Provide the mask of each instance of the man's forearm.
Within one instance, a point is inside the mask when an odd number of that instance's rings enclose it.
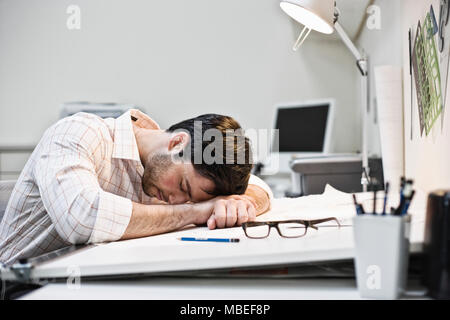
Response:
[[[144,237],[168,232],[177,230],[187,225],[194,224],[201,224],[206,223],[215,209],[221,208],[220,204],[215,204],[213,200],[194,204],[189,204],[169,205],[165,204],[145,205],[133,202],[133,209],[130,221],[121,240]],[[254,203],[256,211],[256,215],[262,214],[270,210],[270,198],[265,190],[255,185],[249,185],[244,195]],[[222,208],[222,211],[226,212],[227,210]]]
[[[143,237],[159,234],[176,230],[190,224],[195,223],[194,205],[190,204],[172,205],[145,205],[133,202],[133,209],[130,221],[121,240]]]

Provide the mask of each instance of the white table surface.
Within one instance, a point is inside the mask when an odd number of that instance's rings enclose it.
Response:
[[[82,277],[121,275],[154,274],[165,272],[176,272],[194,270],[208,270],[228,268],[239,268],[259,266],[270,266],[346,260],[354,258],[353,226],[325,228],[321,226],[318,230],[309,230],[305,237],[296,239],[283,239],[273,229],[269,238],[259,240],[247,239],[241,227],[225,229],[208,230],[208,228],[188,228],[175,232],[144,238],[108,243],[85,249],[35,266],[30,273],[32,279],[63,278],[70,276],[72,266],[77,266]],[[352,195],[329,189],[322,195],[293,199],[276,199],[270,212],[259,217],[258,220],[313,219],[335,216],[339,218],[344,225],[351,225],[355,212]],[[416,253],[422,250],[424,223],[422,205],[418,210],[419,215],[413,216],[411,227],[411,252]],[[230,238],[241,238],[240,243],[203,243],[178,241],[179,237],[194,237]],[[358,200],[368,208],[372,205],[367,200],[374,196],[370,193],[358,195]],[[9,270],[2,270],[1,275],[3,280],[12,280],[16,276]],[[381,198],[378,204],[382,205]],[[393,203],[397,202],[391,197]]]
[[[36,299],[45,300],[97,299],[116,300],[198,300],[350,300],[361,299],[354,279],[233,279],[221,278],[217,279],[211,278],[163,278],[158,277],[136,280],[125,280],[103,281],[81,282],[77,287],[73,282],[49,284],[21,298],[25,300],[32,300]],[[401,299],[422,299],[425,291],[416,283],[411,283],[407,294]]]

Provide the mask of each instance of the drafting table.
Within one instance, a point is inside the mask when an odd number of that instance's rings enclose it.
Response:
[[[357,287],[355,279],[224,279],[164,278],[147,279],[83,282],[76,288],[70,287],[65,283],[49,284],[22,297],[23,300],[32,300],[79,299],[88,300],[92,299],[115,300],[204,300],[228,300],[232,301],[239,300],[352,300],[361,299]],[[416,281],[410,281],[407,292],[401,299],[424,299],[425,289]]]
[[[337,279],[321,281],[309,279],[291,279],[287,280],[271,279],[198,279],[176,278],[155,278],[142,280],[126,281],[121,280],[83,283],[76,289],[68,289],[66,283],[51,284],[37,290],[21,298],[25,300],[37,299],[41,300],[66,299],[118,299],[125,300],[129,299],[138,300],[143,299],[160,300],[184,300],[188,299],[209,300],[213,299],[224,300],[288,300],[297,299],[301,300],[312,299],[343,299],[347,300],[360,299],[354,279]]]
[[[173,272],[206,271],[225,269],[250,268],[265,266],[281,266],[320,262],[350,260],[354,258],[353,230],[351,226],[336,228],[324,226],[317,231],[310,229],[305,237],[296,239],[282,239],[273,228],[268,239],[247,239],[241,227],[228,229],[210,230],[206,228],[189,228],[184,230],[156,236],[97,245],[81,249],[35,266],[29,270],[29,279],[49,279],[66,278],[74,275],[74,266],[77,270],[77,275],[83,278],[132,277]],[[259,220],[267,220],[293,218],[321,218],[325,216],[337,216],[344,225],[351,224],[351,218],[355,215],[351,195],[328,190],[322,195],[293,199],[276,199],[272,210],[269,214],[258,217]],[[411,232],[411,252],[416,253],[422,250],[424,222],[423,216],[413,216]],[[242,240],[238,243],[184,242],[176,239],[182,236],[213,237],[237,237]],[[1,276],[5,280],[14,280],[18,275],[9,269],[4,269]],[[371,194],[358,195],[363,203],[370,198]]]

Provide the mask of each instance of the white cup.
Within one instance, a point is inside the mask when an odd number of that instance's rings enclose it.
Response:
[[[353,219],[354,223],[355,259],[355,266],[358,289],[361,297],[373,299],[397,299],[403,294],[406,288],[409,254],[410,223],[411,219],[410,215],[405,216],[377,215],[366,214],[358,216]]]

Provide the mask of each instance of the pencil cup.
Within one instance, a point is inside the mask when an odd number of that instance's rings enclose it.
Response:
[[[409,254],[410,216],[398,216],[362,215],[354,218],[355,261],[356,278],[358,289],[361,297],[375,299],[397,299],[403,294],[406,288]]]

